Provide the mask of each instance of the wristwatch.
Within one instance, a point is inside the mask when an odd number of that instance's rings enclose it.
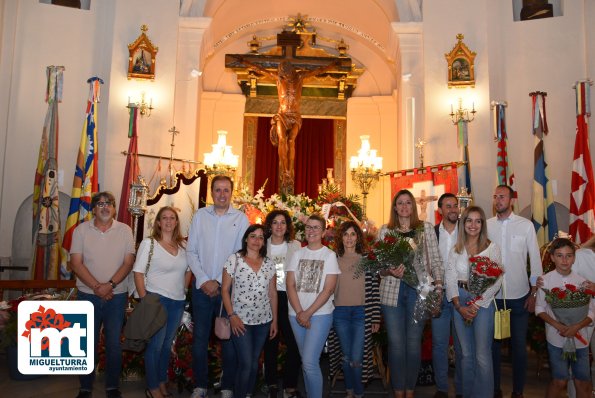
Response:
[[[111,279],[108,281],[112,288],[113,289],[115,289],[117,286],[117,284]]]

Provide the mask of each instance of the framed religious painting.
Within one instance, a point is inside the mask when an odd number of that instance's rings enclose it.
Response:
[[[148,31],[148,27],[144,23],[141,27],[141,33],[134,42],[128,45],[129,54],[128,79],[142,79],[155,80],[155,74],[156,56],[158,51],[158,47],[154,46],[146,33]]]
[[[475,87],[475,80],[474,61],[476,53],[470,50],[463,41],[464,37],[463,34],[457,34],[457,43],[450,52],[445,54],[448,67],[447,75],[449,88],[454,87]]]

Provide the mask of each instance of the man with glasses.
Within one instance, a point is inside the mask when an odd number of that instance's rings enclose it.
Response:
[[[203,398],[207,396],[208,382],[208,360],[207,353],[213,318],[219,313],[221,306],[221,285],[223,266],[228,257],[242,248],[242,238],[249,225],[249,221],[244,213],[230,206],[233,189],[233,182],[228,176],[218,175],[213,178],[211,184],[212,205],[199,209],[193,217],[187,244],[187,259],[196,280],[192,287],[192,313],[194,322],[192,351],[195,386],[191,398]],[[234,384],[236,360],[234,347],[231,340],[222,341],[222,363],[221,394],[222,398],[231,398]]]
[[[118,398],[122,396],[119,390],[119,385],[122,362],[120,336],[124,320],[127,297],[127,286],[125,282],[134,262],[135,256],[135,248],[131,227],[116,220],[115,197],[109,192],[99,192],[93,196],[91,203],[93,218],[77,226],[74,231],[70,255],[71,267],[77,278],[78,299],[90,301],[94,305],[95,326],[95,340],[94,344],[96,352],[101,324],[103,323],[105,336],[106,367],[105,384],[107,398]],[[91,374],[79,376],[80,390],[77,398],[90,398],[92,394],[95,370]]]

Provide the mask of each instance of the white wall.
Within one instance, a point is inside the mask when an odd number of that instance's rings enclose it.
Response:
[[[448,101],[461,95],[474,98],[477,115],[469,130],[473,185],[476,202],[490,213],[492,192],[495,181],[496,147],[492,137],[489,101],[494,100],[508,100],[507,125],[509,136],[509,154],[518,182],[520,208],[530,205],[533,168],[533,137],[530,132],[531,108],[530,91],[547,91],[546,110],[550,133],[545,140],[546,159],[550,167],[550,177],[557,182],[556,200],[568,206],[569,200],[571,162],[574,144],[575,120],[573,85],[575,80],[594,76],[593,66],[586,67],[587,60],[593,60],[593,43],[585,44],[585,21],[592,21],[594,6],[585,7],[585,2],[571,2],[566,6],[562,17],[514,23],[512,16],[512,5],[510,1],[468,0],[429,0],[424,2],[424,45],[426,104],[425,128],[430,143],[427,147],[428,164],[456,160],[456,135],[448,114]],[[448,89],[446,85],[446,62],[443,54],[450,51],[456,42],[456,33],[464,33],[465,43],[477,54],[475,65],[476,89]],[[591,144],[595,140],[591,131]]]

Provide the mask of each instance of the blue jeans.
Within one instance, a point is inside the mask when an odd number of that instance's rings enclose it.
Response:
[[[402,282],[399,289],[398,302],[397,307],[381,305],[382,312],[386,327],[388,339],[388,359],[391,378],[391,385],[394,391],[414,391],[421,363],[421,344],[424,322],[414,322],[413,317],[415,304],[417,297],[416,290]]]
[[[449,392],[448,379],[448,355],[450,336],[453,336],[453,343],[455,351],[455,390],[457,395],[462,394],[461,355],[461,347],[454,328],[453,315],[454,308],[451,302],[446,299],[446,295],[444,293],[440,316],[432,318],[432,363],[437,391]]]
[[[127,299],[127,293],[115,294],[111,300],[103,300],[94,294],[90,294],[78,291],[78,299],[89,301],[93,304],[95,322],[94,327],[95,339],[94,344],[95,354],[96,361],[98,358],[97,349],[100,331],[102,323],[105,336],[105,351],[106,357],[105,380],[105,390],[118,389],[120,384],[120,378],[122,363],[121,334],[125,316],[125,310]],[[79,376],[80,386],[81,390],[92,391],[95,377],[95,370],[89,374]]]
[[[236,336],[232,333],[231,339],[235,348],[238,362],[238,367],[235,380],[234,397],[243,398],[252,393],[255,385],[258,368],[258,361],[265,341],[268,337],[270,329],[271,322],[255,325],[245,325],[246,330],[244,335]]]
[[[513,392],[522,395],[526,379],[527,361],[527,337],[529,313],[524,307],[528,294],[526,296],[518,299],[506,299],[506,308],[511,309],[511,332],[510,349],[512,356]],[[500,390],[501,372],[501,344],[500,340],[494,340],[492,350],[494,374],[494,386],[495,390]],[[496,302],[499,310],[504,307],[504,299],[497,299]]]
[[[364,387],[362,381],[362,367],[364,355],[365,325],[365,306],[336,306],[333,315],[333,325],[339,339],[343,356],[342,361],[342,367],[345,383],[346,390],[352,390],[355,395],[363,395],[364,391]]]
[[[492,343],[494,335],[494,306],[492,302],[488,308],[480,307],[471,325],[466,325],[464,319],[458,311],[454,313],[454,320],[456,332],[461,346],[462,354],[461,366],[462,370],[462,374],[463,396],[473,398],[478,397],[489,397],[493,396],[494,390],[494,384],[492,362]],[[459,301],[462,305],[476,297],[463,288],[459,288]]]
[[[166,323],[157,333],[152,336],[147,345],[144,355],[147,386],[151,390],[159,388],[160,383],[167,383],[168,379],[167,371],[169,366],[172,344],[183,314],[185,300],[175,300],[159,295],[160,302],[164,307],[167,313],[167,319]]]
[[[211,298],[193,285],[192,290],[192,313],[194,326],[193,333],[193,343],[192,348],[193,370],[195,387],[208,389],[208,346],[214,317],[219,314],[221,302],[221,295]],[[221,390],[233,390],[236,370],[236,359],[235,350],[230,340],[221,341],[222,353],[222,365]],[[225,308],[223,308],[223,315],[226,316]]]
[[[320,367],[320,356],[329,333],[333,319],[333,314],[327,314],[325,315],[315,315],[310,318],[310,328],[306,329],[298,324],[295,316],[290,315],[290,322],[301,357],[305,388],[306,387],[307,398],[321,398],[323,391],[323,379]]]
[[[574,378],[580,381],[589,382],[591,381],[589,358],[589,349],[588,347],[576,349],[576,360],[563,359],[563,349],[552,345],[548,341],[547,346],[552,378],[559,380],[567,380],[570,378]],[[572,374],[570,374],[570,369],[572,370]]]

